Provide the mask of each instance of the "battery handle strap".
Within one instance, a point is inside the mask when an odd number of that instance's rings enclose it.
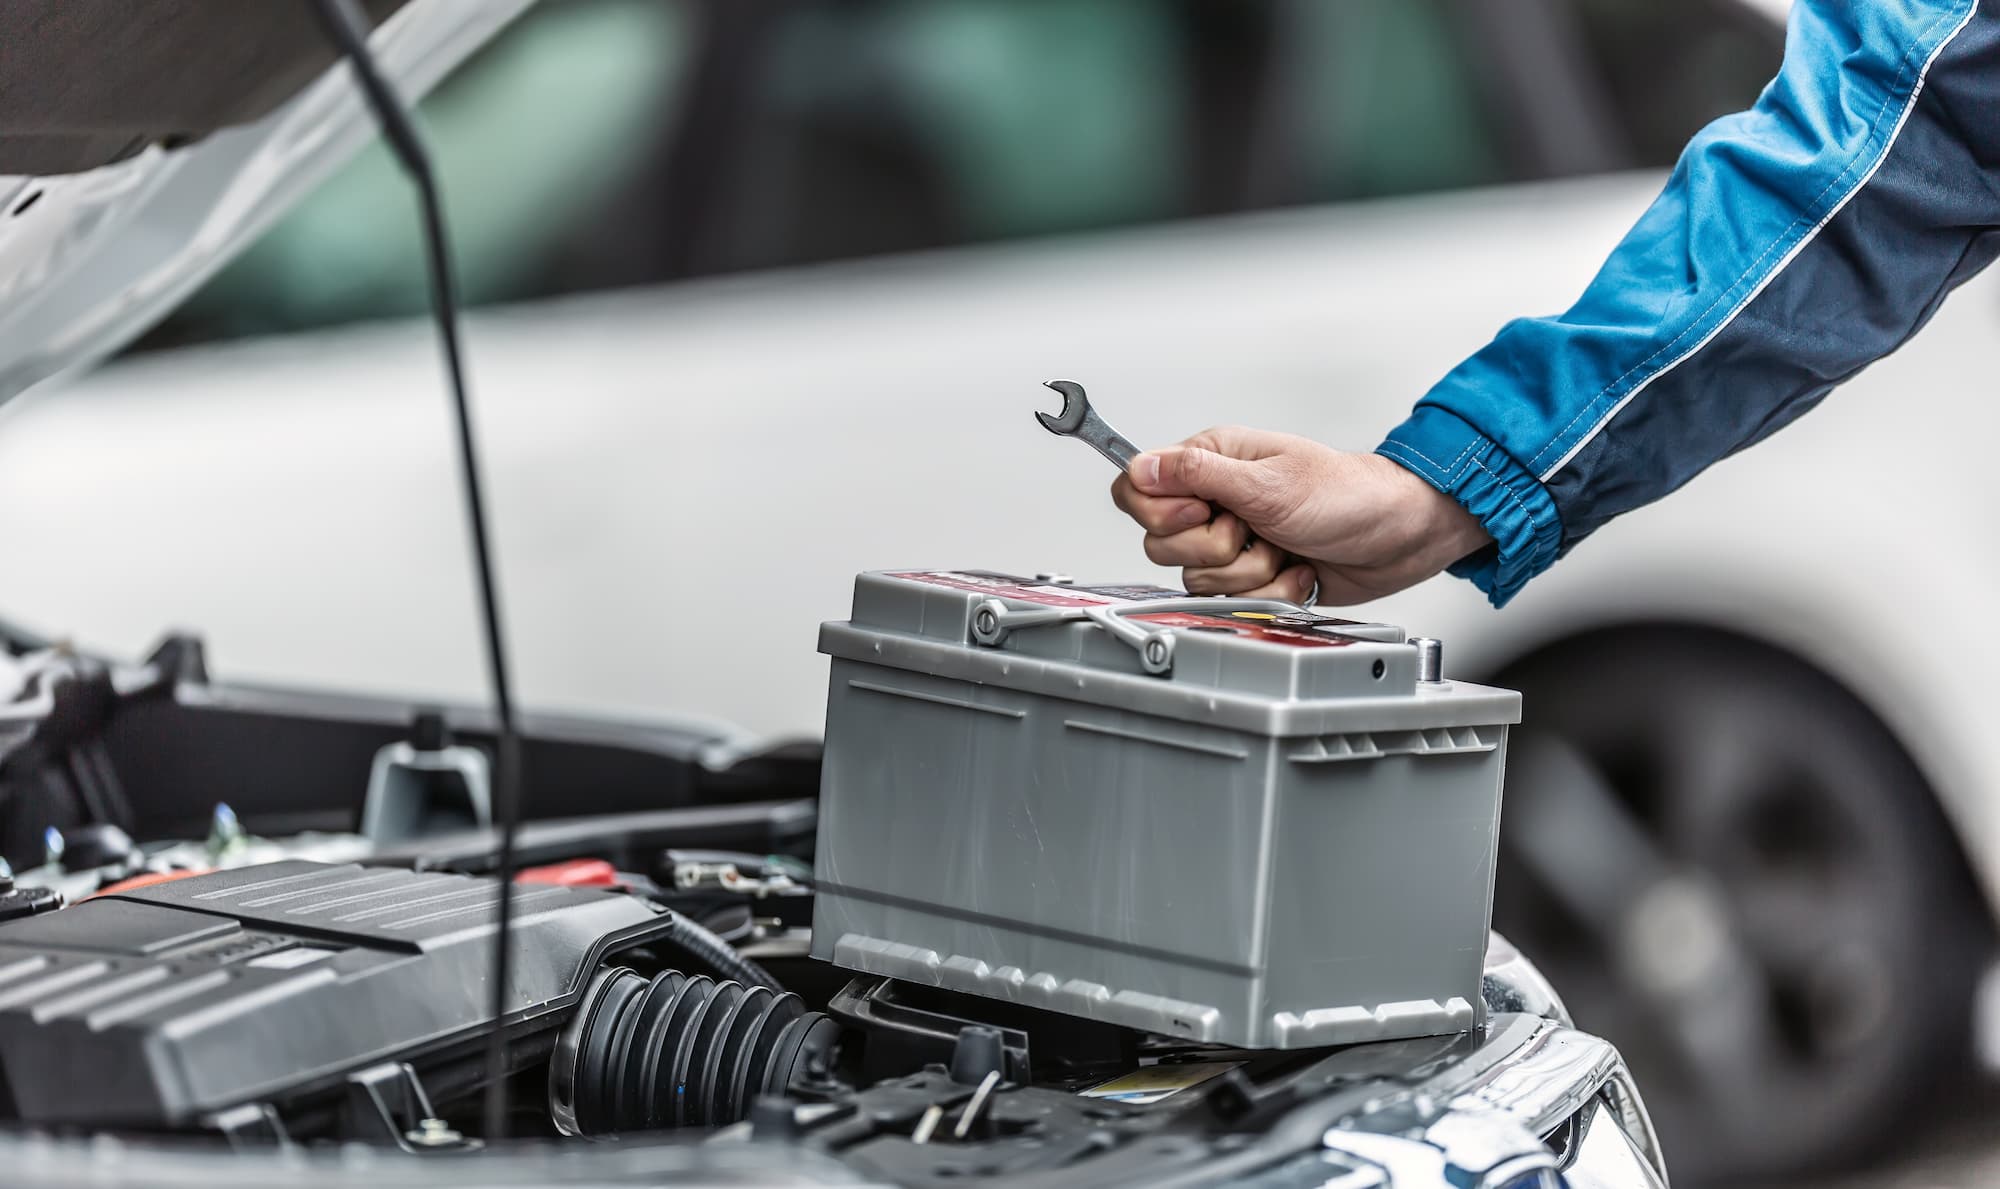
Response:
[[[1129,620],[1129,615],[1183,612],[1211,614],[1216,613],[1252,612],[1270,614],[1301,614],[1307,609],[1299,605],[1276,600],[1224,597],[1191,597],[1184,599],[1158,600],[1124,604],[1080,607],[1014,607],[998,597],[985,600],[977,606],[971,619],[971,642],[982,647],[999,647],[1011,632],[1058,623],[1089,621],[1135,650],[1146,673],[1163,676],[1172,671],[1176,635],[1172,629],[1147,626]]]

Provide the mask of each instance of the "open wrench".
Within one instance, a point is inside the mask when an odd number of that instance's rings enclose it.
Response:
[[[1091,406],[1082,386],[1070,380],[1051,380],[1043,385],[1064,397],[1062,411],[1054,416],[1044,412],[1037,412],[1036,417],[1042,426],[1058,436],[1074,436],[1091,446],[1123,472],[1140,452],[1134,444],[1107,424]]]

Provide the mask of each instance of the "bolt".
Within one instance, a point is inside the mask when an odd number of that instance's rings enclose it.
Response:
[[[414,749],[420,751],[439,751],[448,746],[452,740],[450,729],[441,712],[434,709],[426,709],[416,714],[412,723],[410,741]]]
[[[416,1128],[405,1133],[406,1140],[413,1146],[427,1148],[454,1146],[464,1143],[464,1136],[441,1119],[433,1117],[427,1117],[419,1121]]]
[[[1433,684],[1442,682],[1441,667],[1441,641],[1431,638],[1413,638],[1408,642],[1417,648],[1418,678],[1420,682]]]

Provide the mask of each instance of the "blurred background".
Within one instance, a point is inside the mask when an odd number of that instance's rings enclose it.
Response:
[[[1780,61],[1784,0],[546,0],[423,103],[468,295],[472,388],[492,471],[500,570],[524,699],[539,707],[726,720],[774,737],[812,737],[825,701],[816,624],[840,616],[857,570],[939,565],[1158,580],[1105,496],[1108,468],[1031,425],[1048,377],[1079,379],[1108,418],[1144,444],[1239,421],[1368,449],[1436,378],[1512,316],[1561,310],[1652,196],[1687,136],[1753,100]],[[1896,475],[1851,482],[1851,459],[1897,433],[1909,394],[1963,391],[2000,321],[1992,280],[1968,286],[1920,341],[1793,432],[1605,533],[1501,614],[1444,579],[1365,612],[1447,640],[1452,675],[1514,686],[1529,696],[1510,766],[1497,922],[1634,1062],[1682,1183],[1912,1185],[2000,1183],[1984,1059],[2000,823],[1977,658],[1992,646],[1980,595],[1994,559],[1945,560],[1938,540],[1981,540],[1980,524],[1895,506]],[[199,631],[228,677],[473,700],[484,691],[445,404],[410,193],[379,146],[367,150],[119,361],[10,405],[0,417],[0,614],[47,633],[134,655],[173,627]],[[1978,486],[1978,469],[1918,458],[1936,484]]]

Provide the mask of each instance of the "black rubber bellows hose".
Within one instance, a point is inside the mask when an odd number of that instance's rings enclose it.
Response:
[[[558,1043],[550,1071],[551,1110],[559,1128],[570,1134],[600,1134],[689,1126],[718,1126],[744,1119],[756,1095],[784,1093],[804,1052],[824,1047],[839,1027],[821,1013],[809,1011],[796,994],[670,970],[650,979],[619,966],[599,973]]]

